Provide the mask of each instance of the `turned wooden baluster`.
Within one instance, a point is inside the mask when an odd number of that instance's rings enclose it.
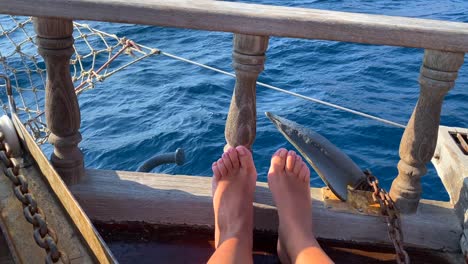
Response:
[[[77,145],[82,139],[79,131],[80,125],[80,112],[78,103],[71,77],[69,64],[70,58],[73,53],[73,24],[71,20],[52,18],[34,18],[35,30],[37,34],[37,42],[39,53],[45,60],[47,72],[46,97],[45,113],[48,127],[51,132],[49,140],[54,146],[54,151],[51,157],[51,162],[64,181],[68,184],[74,184],[80,181],[84,176],[84,169],[83,156]]]
[[[437,141],[441,109],[443,100],[448,91],[454,86],[458,71],[463,63],[464,57],[464,53],[456,53],[431,50],[426,50],[424,56],[423,64],[421,68],[419,80],[420,86],[420,94],[419,99],[402,137],[400,145],[400,160],[398,164],[398,168],[399,174],[392,184],[390,195],[396,203],[402,213],[412,213],[416,212],[422,191],[420,179],[427,172],[426,165],[431,159],[434,153]]]
[[[251,148],[256,136],[256,83],[258,75],[264,70],[265,54],[268,44],[268,36],[258,36],[238,34],[234,34],[233,45],[234,45],[233,56],[233,65],[236,75],[236,81],[232,98],[225,128],[225,136],[227,143],[226,147],[242,145]]]

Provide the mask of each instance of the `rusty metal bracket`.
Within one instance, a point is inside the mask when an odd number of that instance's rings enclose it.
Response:
[[[327,209],[335,211],[357,214],[368,215],[381,216],[380,209],[380,205],[376,202],[374,202],[372,196],[372,192],[366,191],[356,190],[348,186],[347,195],[348,199],[344,202],[334,195],[334,193],[327,187],[323,187],[322,192],[323,202]]]

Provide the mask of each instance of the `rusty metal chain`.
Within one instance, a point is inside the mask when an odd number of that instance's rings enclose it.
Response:
[[[389,237],[393,244],[396,252],[396,262],[399,264],[410,264],[410,259],[408,254],[405,250],[403,246],[403,236],[402,232],[401,223],[398,210],[393,201],[387,192],[379,186],[379,181],[369,170],[363,171],[367,177],[367,181],[368,185],[372,188],[372,195],[374,202],[378,202],[380,206],[381,213],[384,218],[388,228],[388,233]]]
[[[37,202],[28,187],[28,183],[24,175],[19,173],[20,164],[16,160],[11,158],[11,148],[4,140],[4,136],[2,132],[0,132],[0,160],[5,165],[4,172],[13,184],[13,188],[15,196],[23,204],[23,213],[26,220],[33,225],[34,230],[33,237],[37,245],[46,251],[45,264],[58,263],[68,264],[70,262],[66,254],[58,248],[57,244],[58,240],[56,233],[46,222],[46,218],[42,210],[38,206]]]

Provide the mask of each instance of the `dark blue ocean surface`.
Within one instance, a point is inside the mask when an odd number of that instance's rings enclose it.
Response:
[[[82,94],[79,98],[82,115],[82,147],[87,167],[103,169],[134,170],[145,160],[156,154],[172,151],[180,147],[185,149],[187,161],[184,166],[164,165],[154,171],[163,173],[211,176],[211,163],[219,157],[225,144],[224,127],[234,84],[232,78],[162,56],[157,56],[141,62],[117,74],[95,88]],[[259,77],[260,81],[397,122],[405,125],[417,101],[419,90],[418,77],[423,55],[422,49],[366,45],[315,40],[306,40],[272,37],[268,49],[265,70]],[[265,181],[271,154],[279,147],[293,148],[262,113],[269,111],[305,125],[322,134],[348,154],[362,168],[370,168],[387,190],[397,174],[398,150],[403,130],[263,88],[257,87],[258,124],[254,155],[260,181]],[[89,22],[95,28],[129,38],[139,43],[159,49],[231,72],[232,34],[169,28]],[[468,22],[468,2],[464,0],[439,1],[435,0],[400,1],[392,0],[369,1],[365,0],[304,0],[292,1],[259,0],[242,2],[295,6],[322,9]],[[468,70],[466,64],[461,70],[455,87],[446,98],[441,120],[442,125],[468,127]],[[447,201],[448,197],[431,164],[430,171],[423,178],[423,197]],[[324,186],[319,177],[313,173],[311,186]]]

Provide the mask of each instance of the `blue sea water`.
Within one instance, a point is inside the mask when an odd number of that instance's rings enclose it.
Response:
[[[81,132],[84,138],[80,145],[84,154],[86,166],[99,169],[136,170],[141,163],[155,154],[173,151],[181,146],[185,151],[187,160],[184,166],[164,165],[154,171],[163,173],[211,176],[211,163],[219,157],[225,144],[224,127],[234,84],[232,78],[162,56],[158,56],[143,61],[117,74],[95,88],[82,94],[79,98],[82,116]],[[272,37],[268,48],[265,69],[258,80],[292,91],[364,112],[397,122],[406,124],[417,101],[419,90],[418,77],[423,55],[422,49],[367,45],[316,40],[306,40]],[[369,168],[380,180],[383,186],[388,189],[397,173],[398,149],[403,130],[263,88],[257,87],[257,135],[253,150],[260,181],[265,181],[271,154],[279,147],[293,148],[262,113],[269,111],[307,126],[322,134],[344,151],[362,168]],[[95,28],[129,38],[139,43],[159,49],[231,72],[232,33],[224,33],[134,25],[87,22]],[[244,2],[303,7],[332,10],[468,22],[468,2],[464,0],[411,0],[299,0],[295,1],[257,0]],[[468,127],[468,70],[466,64],[461,70],[455,87],[446,98],[441,119],[441,125]],[[447,195],[433,168],[430,164],[430,171],[422,178],[424,198],[447,200]],[[318,175],[313,173],[311,186],[324,186]]]

